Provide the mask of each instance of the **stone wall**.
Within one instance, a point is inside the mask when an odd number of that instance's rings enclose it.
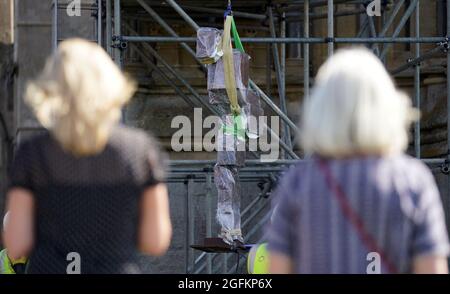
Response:
[[[51,27],[52,19],[51,6],[52,0],[46,0],[36,1],[32,0],[17,0],[15,8],[16,12],[15,33],[15,62],[17,63],[18,73],[15,82],[15,101],[14,106],[15,110],[14,125],[17,135],[16,142],[20,142],[25,137],[31,135],[40,129],[39,125],[31,112],[24,102],[23,95],[28,81],[36,76],[42,70],[46,59],[52,52],[52,34]]]
[[[0,43],[8,44],[12,44],[14,39],[13,29],[14,21],[13,22],[14,16],[13,1],[11,0],[0,0]]]
[[[3,195],[5,194],[7,179],[7,168],[12,156],[12,139],[14,134],[12,126],[14,101],[13,98],[13,83],[15,68],[13,60],[13,44],[8,44],[0,43],[0,196],[0,211],[3,211],[4,199]]]
[[[0,211],[3,211],[5,190],[7,180],[6,175],[8,163],[11,160],[12,144],[11,140],[14,134],[12,125],[13,119],[14,103],[13,82],[16,69],[13,59],[13,6],[11,0],[0,0]]]

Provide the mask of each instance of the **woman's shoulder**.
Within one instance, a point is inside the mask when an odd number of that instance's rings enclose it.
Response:
[[[430,167],[421,160],[406,154],[398,155],[383,159],[382,163],[375,173],[377,181],[380,185],[385,185],[386,183],[390,183],[392,190],[404,197],[400,197],[401,201],[407,201],[404,199],[408,199],[412,202],[408,202],[410,207],[417,207],[431,199],[438,199],[438,197],[434,197],[439,194],[435,179],[431,170]],[[406,212],[408,215],[413,212]]]
[[[126,126],[121,125],[114,128],[110,137],[109,143],[109,147],[115,150],[121,154],[126,155],[126,157],[138,158],[159,157],[160,149],[158,141],[148,131]]]
[[[407,171],[406,175],[407,174],[413,177],[417,177],[421,178],[426,177],[432,177],[431,169],[424,161],[411,156],[407,154],[401,154],[386,160],[391,163],[391,164],[395,170],[405,174],[404,172]]]
[[[139,164],[146,163],[145,164],[149,163],[151,168],[156,172],[158,170],[164,170],[167,160],[165,152],[162,149],[159,143],[152,134],[147,131],[126,126],[116,126],[112,133],[110,143],[115,150],[129,158],[134,158]]]
[[[433,177],[430,168],[421,160],[406,154],[400,154],[383,157],[358,158],[343,160],[332,160],[332,166],[340,166],[344,168],[356,165],[361,166],[367,166],[367,168],[374,168],[386,175],[397,176],[401,177],[403,175],[411,179],[417,179],[421,182],[431,180]],[[290,166],[283,174],[280,184],[284,186],[294,189],[300,185],[307,178],[313,181],[318,167],[317,162],[317,158],[308,159],[302,160]]]

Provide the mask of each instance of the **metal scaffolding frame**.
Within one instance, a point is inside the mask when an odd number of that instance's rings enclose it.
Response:
[[[288,117],[286,104],[285,73],[286,44],[303,44],[303,81],[305,98],[309,96],[311,80],[310,73],[310,44],[327,44],[329,57],[333,54],[336,44],[363,44],[373,49],[379,56],[382,61],[386,63],[386,55],[392,44],[414,44],[414,57],[398,68],[391,70],[391,74],[396,75],[410,68],[414,68],[414,105],[420,109],[420,94],[421,62],[434,56],[439,52],[447,54],[447,130],[448,154],[446,158],[422,159],[427,164],[441,167],[443,172],[448,175],[449,190],[444,203],[448,221],[450,186],[449,164],[450,160],[450,55],[449,47],[450,17],[447,17],[446,36],[420,36],[420,0],[398,0],[392,8],[383,12],[381,29],[377,34],[373,18],[365,14],[367,5],[373,1],[367,0],[302,0],[300,1],[271,1],[284,4],[277,11],[279,15],[275,15],[271,5],[268,5],[265,14],[234,11],[234,16],[269,22],[269,37],[259,37],[241,38],[242,43],[263,43],[272,45],[271,57],[275,67],[280,105],[275,104],[273,99],[250,79],[249,86],[258,93],[267,106],[281,118],[283,132],[279,142],[287,157],[272,163],[263,163],[257,160],[247,160],[247,166],[241,170],[241,180],[250,182],[273,177],[288,166],[302,160],[293,150],[290,133],[299,133],[296,124]],[[98,22],[98,43],[104,42],[107,50],[120,68],[123,64],[123,51],[130,44],[146,66],[158,73],[169,86],[189,105],[206,109],[212,113],[216,113],[195,89],[183,78],[181,74],[166,61],[147,43],[179,43],[199,64],[200,68],[204,71],[204,66],[196,59],[194,50],[187,44],[196,42],[196,38],[179,36],[171,27],[152,7],[159,4],[141,0],[135,0],[144,11],[170,35],[168,36],[141,36],[126,23],[122,21],[121,0],[97,0],[99,13],[101,17],[101,2],[105,2],[105,32],[102,32],[102,21],[100,16]],[[196,256],[194,250],[188,248],[194,239],[192,187],[195,183],[200,182],[206,185],[205,193],[208,207],[206,224],[207,236],[212,236],[212,181],[214,160],[185,160],[170,162],[169,182],[185,183],[186,187],[186,273],[231,273],[233,269],[229,254],[215,255],[202,253]],[[243,228],[256,218],[260,220],[247,234],[247,238],[253,237],[269,219],[268,213],[261,216],[262,211],[267,211],[267,202],[262,196],[252,200],[242,212]],[[336,37],[334,31],[336,18],[348,15],[360,15],[362,19],[357,37],[346,38]],[[193,30],[198,30],[199,26],[185,11],[191,11],[220,14],[224,12],[219,9],[187,6],[180,6],[175,0],[164,0]],[[286,22],[291,21],[293,17],[286,17],[286,12],[299,11],[299,19],[303,21],[303,37],[286,37]],[[327,18],[327,37],[311,37],[310,26],[314,20]],[[416,157],[421,159],[420,121],[414,125],[414,148]],[[415,35],[410,37],[399,37],[407,22],[414,17],[415,24]],[[335,8],[343,4],[355,4],[355,10],[340,12]],[[427,43],[436,44],[436,48],[422,54],[420,44]],[[57,43],[57,25],[58,17],[56,8],[54,16],[53,27],[55,47]],[[313,13],[312,9],[319,6],[327,7],[326,13]],[[403,7],[405,11],[394,28],[394,23]],[[177,81],[189,92],[188,96],[173,80]],[[450,16],[450,0],[445,0],[447,4],[447,16]],[[276,22],[279,22],[280,31],[277,37]],[[390,29],[394,32],[391,36],[386,36]],[[257,206],[252,212],[250,208]],[[153,60],[158,60],[158,66]],[[54,0],[57,8],[58,3]]]

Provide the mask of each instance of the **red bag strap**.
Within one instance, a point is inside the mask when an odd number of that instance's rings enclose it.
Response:
[[[398,273],[396,266],[392,263],[388,257],[383,249],[379,247],[376,240],[372,236],[366,229],[364,223],[362,219],[359,215],[352,207],[348,201],[344,191],[339,183],[334,178],[328,164],[322,159],[317,162],[319,162],[319,168],[325,177],[326,183],[328,187],[336,198],[343,214],[356,230],[361,240],[365,245],[370,252],[376,252],[381,256],[381,261],[385,264],[387,269],[389,273],[393,274]]]

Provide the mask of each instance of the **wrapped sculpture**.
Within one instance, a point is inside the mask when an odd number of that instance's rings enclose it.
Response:
[[[197,35],[197,56],[204,64],[208,64],[208,90],[209,102],[220,116],[221,128],[216,138],[217,150],[217,160],[214,170],[214,180],[218,193],[218,202],[216,218],[221,227],[219,236],[226,243],[236,247],[243,246],[244,241],[241,230],[241,220],[240,209],[241,189],[239,177],[239,169],[244,166],[246,153],[245,151],[246,143],[247,118],[251,115],[263,115],[259,100],[259,96],[248,88],[249,74],[249,66],[250,56],[244,51],[231,16],[226,16],[225,27],[223,32],[213,28],[199,28]],[[232,50],[230,32],[233,31],[234,38],[238,43],[240,48]]]

